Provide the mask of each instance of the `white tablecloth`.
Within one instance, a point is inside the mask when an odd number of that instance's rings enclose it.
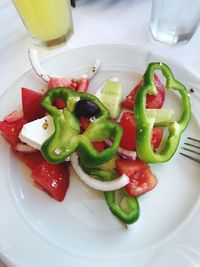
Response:
[[[190,42],[183,45],[169,46],[154,41],[149,32],[149,24],[151,8],[151,0],[76,0],[76,8],[72,10],[73,15],[74,27],[75,33],[66,46],[49,51],[40,48],[40,58],[43,60],[68,49],[87,45],[103,43],[111,43],[135,45],[142,46],[162,55],[169,57],[193,69],[196,73],[200,72],[200,28],[196,33]],[[21,75],[30,68],[30,64],[28,60],[27,53],[28,48],[33,47],[33,42],[28,36],[26,31],[21,21],[12,4],[9,0],[1,0],[0,5],[0,85],[0,95]]]

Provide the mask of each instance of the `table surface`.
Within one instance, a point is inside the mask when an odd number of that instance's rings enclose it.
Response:
[[[74,28],[74,34],[66,46],[51,50],[39,49],[40,56],[41,60],[46,59],[69,49],[82,46],[107,43],[135,45],[149,49],[158,54],[166,56],[193,70],[196,74],[200,73],[200,62],[199,58],[200,52],[200,29],[198,29],[190,42],[186,44],[170,46],[157,42],[153,40],[149,31],[149,24],[151,8],[151,0],[76,0],[76,8],[72,9]],[[0,91],[0,96],[18,77],[31,68],[27,54],[28,49],[35,46],[28,36],[24,26],[10,0],[1,0],[0,5],[0,23],[1,27],[0,32],[0,82],[1,86]]]

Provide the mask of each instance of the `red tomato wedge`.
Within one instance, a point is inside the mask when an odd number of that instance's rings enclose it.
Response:
[[[154,149],[157,149],[160,145],[162,139],[163,133],[164,132],[163,128],[153,128],[151,143]]]
[[[19,152],[13,149],[14,154],[28,167],[32,170],[33,170],[39,165],[45,161],[44,157],[43,156],[40,151],[37,151],[33,153],[27,153]]]
[[[76,79],[72,79],[68,77],[52,77],[49,82],[48,84],[48,88],[49,90],[54,88],[61,87],[67,87],[75,91],[77,90],[78,86],[78,81]]]
[[[62,201],[64,198],[66,193],[69,186],[69,164],[65,162],[61,164],[57,165],[52,164],[48,163],[50,162],[44,161],[34,169],[33,168],[32,175],[33,179],[55,199],[58,201]]]
[[[101,141],[97,141],[92,143],[94,147],[98,152],[102,152],[104,149],[104,143]]]
[[[130,150],[136,150],[136,125],[133,113],[129,112],[124,112],[119,123],[122,126],[123,130],[123,134],[121,140],[120,146],[125,149]],[[161,128],[153,128],[152,134],[152,138],[151,142],[154,149],[158,148],[160,144],[162,137],[163,133],[163,129]]]
[[[84,117],[80,117],[80,125],[82,129],[82,130],[86,130],[90,124],[90,122],[88,118]]]
[[[117,161],[116,159],[116,165],[119,175],[125,174],[129,176],[130,182],[129,184],[125,186],[125,188],[129,195],[133,197],[137,197],[151,190],[156,186],[158,182],[157,178],[151,171],[148,165],[144,162],[139,160],[131,161],[122,159],[118,159]]]
[[[69,163],[64,162],[64,163],[58,165],[54,165],[47,162],[44,158],[40,151],[35,152],[33,153],[27,154],[13,150],[14,154],[28,167],[32,170],[32,176],[37,184],[54,198],[59,201],[62,201],[64,198],[66,193],[69,186]]]
[[[124,112],[119,123],[122,126],[123,130],[123,134],[121,140],[120,146],[125,149],[130,150],[136,151],[136,124],[133,115],[133,113],[129,112]]]
[[[9,143],[13,146],[17,146],[15,145],[20,142],[19,137],[18,137],[21,130],[23,126],[23,125],[27,123],[27,120],[23,118],[22,118],[15,120],[11,120],[9,121],[5,119],[2,121],[0,121],[0,132],[4,137],[7,141]],[[9,117],[10,119],[10,114]]]
[[[29,121],[31,121],[44,117],[46,112],[44,108],[41,106],[40,102],[43,97],[43,94],[26,88],[22,88],[21,92],[22,94],[22,105],[24,117],[26,119]]]
[[[67,106],[66,105],[65,101],[61,98],[56,98],[53,103],[53,105],[57,107],[59,109],[63,109]]]
[[[124,173],[128,176],[130,177],[133,173],[139,171],[143,169],[148,169],[149,167],[150,166],[146,163],[142,161],[137,159],[134,161],[123,159],[117,159],[116,161],[116,165],[119,175],[122,175]]]
[[[165,98],[165,88],[156,74],[154,74],[154,82],[157,90],[157,94],[155,95],[147,95],[146,104],[146,108],[153,109],[160,109],[163,105]],[[122,106],[133,111],[134,103],[135,96],[140,87],[142,87],[143,83],[143,81],[140,81],[131,92],[122,103]]]

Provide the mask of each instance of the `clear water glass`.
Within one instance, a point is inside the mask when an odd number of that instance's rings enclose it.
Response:
[[[175,44],[181,42],[185,42],[189,41],[195,32],[199,24],[200,20],[200,0],[153,0],[150,24],[150,29],[154,39],[168,44]]]

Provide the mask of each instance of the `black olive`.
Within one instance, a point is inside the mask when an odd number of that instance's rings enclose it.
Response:
[[[93,101],[87,100],[81,100],[77,102],[75,108],[75,114],[79,117],[83,116],[84,117],[90,118],[95,116],[99,114],[100,113],[100,109],[98,105],[96,105]]]

